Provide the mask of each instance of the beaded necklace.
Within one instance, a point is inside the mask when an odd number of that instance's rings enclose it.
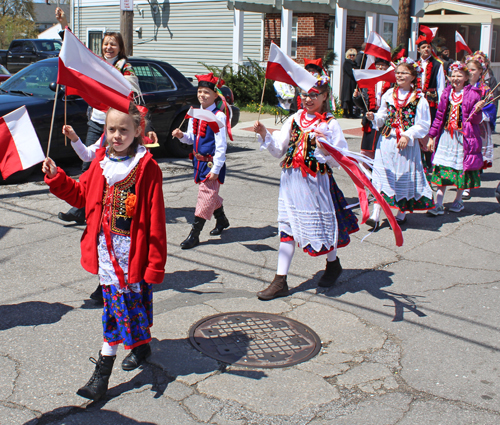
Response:
[[[315,116],[311,119],[309,121],[306,117],[306,110],[303,110],[300,116],[300,125],[302,128],[306,128],[313,124],[313,123],[319,119],[317,116]]]
[[[123,162],[128,160],[132,158],[132,156],[126,155],[128,156],[120,157],[111,157],[109,154],[109,149],[107,149],[106,152],[106,157],[110,160],[114,162]]]
[[[391,126],[395,128],[396,134],[397,142],[399,142],[401,135],[402,109],[406,104],[412,94],[412,91],[409,91],[408,93],[401,103],[399,99],[399,86],[396,86],[393,91],[393,98],[396,111],[396,118]]]
[[[459,109],[463,99],[463,91],[458,94],[455,93],[455,89],[451,90],[452,106],[450,113],[449,120],[448,129],[450,133],[451,137],[453,137],[454,131],[458,131],[458,119]]]

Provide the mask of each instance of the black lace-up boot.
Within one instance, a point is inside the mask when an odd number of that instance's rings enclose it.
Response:
[[[98,360],[92,357],[89,360],[96,365],[95,369],[92,376],[85,386],[81,387],[77,392],[79,396],[96,401],[102,398],[105,394],[107,392],[109,379],[112,371],[113,366],[116,356],[102,356],[100,351]]]

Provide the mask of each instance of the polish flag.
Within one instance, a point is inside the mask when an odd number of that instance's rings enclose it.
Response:
[[[356,69],[353,70],[354,78],[356,79],[357,83],[360,88],[369,88],[375,86],[376,83],[380,81],[394,83],[396,82],[395,71],[395,67],[390,67],[386,70]]]
[[[0,171],[4,180],[14,173],[20,171],[27,169],[41,162],[45,159],[38,137],[35,131],[25,106],[23,106],[0,118]]]
[[[375,62],[375,56],[369,55],[367,55],[367,58],[365,62],[365,68],[363,69],[376,69]]]
[[[59,55],[59,61],[57,83],[71,88],[70,93],[75,94],[71,89],[76,89],[78,94],[90,105],[104,111],[111,107],[128,114],[129,105],[132,98],[132,85],[125,78],[120,71],[100,57],[96,55],[85,46],[78,39],[67,27],[65,30],[63,46]]]
[[[381,58],[390,62],[391,60],[391,48],[383,38],[376,32],[372,31],[369,36],[366,42],[366,46],[364,51],[366,55],[372,55],[376,57]]]
[[[466,43],[461,34],[457,31],[455,33],[456,51],[457,53],[463,50],[465,50],[468,54],[472,54],[472,52],[471,50]]]
[[[191,118],[201,120],[207,122],[208,126],[215,132],[213,133],[217,133],[226,125],[223,119],[218,117],[212,112],[208,110],[196,108],[191,107],[187,113],[185,118]]]
[[[311,74],[286,55],[281,50],[275,43],[271,43],[265,78],[290,84],[298,87],[307,92],[317,83],[317,79]]]

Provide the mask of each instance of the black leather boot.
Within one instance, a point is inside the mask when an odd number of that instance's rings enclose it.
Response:
[[[104,304],[103,297],[102,288],[100,284],[100,282],[94,292],[89,295],[90,299],[94,300],[98,305],[102,305]]]
[[[327,261],[326,264],[326,268],[324,273],[318,282],[318,286],[323,287],[330,287],[334,285],[338,278],[341,274],[343,270],[338,257],[337,257],[335,261],[331,262]]]
[[[182,249],[190,249],[198,245],[199,245],[199,235],[204,226],[206,220],[202,218],[195,216],[194,222],[192,226],[192,230],[188,236],[180,245]]]
[[[78,209],[73,207],[67,213],[59,212],[58,214],[58,218],[63,221],[70,222],[74,221],[78,224],[85,224],[86,220],[85,215],[85,208]]]
[[[270,300],[279,297],[284,297],[289,295],[289,289],[287,283],[287,275],[278,275],[276,274],[273,280],[269,286],[264,290],[257,293],[258,298],[262,300]]]
[[[96,365],[93,375],[84,387],[82,387],[77,391],[77,395],[96,401],[102,398],[105,394],[107,392],[109,380],[116,356],[102,356],[100,351],[99,354],[99,359],[97,360],[91,356],[90,361]]]
[[[151,355],[151,349],[149,343],[133,348],[131,351],[124,359],[122,362],[122,369],[126,371],[130,371],[136,369],[145,359]]]
[[[216,224],[215,228],[211,231],[210,230],[210,235],[215,236],[217,236],[221,234],[223,230],[229,227],[230,225],[228,220],[224,213],[223,206],[221,206],[221,207],[214,211],[214,216],[216,219]]]

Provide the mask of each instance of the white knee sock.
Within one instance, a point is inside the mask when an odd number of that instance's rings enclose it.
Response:
[[[435,201],[436,206],[441,206],[443,205],[443,201],[446,190],[446,186],[438,186],[438,189],[436,193],[436,203]]]
[[[332,262],[336,260],[337,256],[337,248],[336,246],[333,250],[327,253],[327,260],[328,262]]]
[[[457,192],[456,196],[455,201],[461,202],[462,201],[462,197],[464,190],[457,190]]]
[[[381,207],[380,204],[376,203],[375,205],[374,203],[373,211],[370,218],[374,219],[373,220],[378,222],[380,218]]]
[[[404,220],[404,219],[406,215],[406,213],[404,212],[398,211],[397,216],[396,214],[396,218],[400,220]]]
[[[101,351],[101,355],[106,356],[115,356],[117,352],[118,348],[118,345],[114,345],[112,346],[107,343],[108,342],[103,342],[103,345]]]
[[[289,270],[294,253],[295,249],[295,243],[292,239],[292,241],[280,242],[278,255],[278,259],[277,274],[280,275],[287,275]]]

